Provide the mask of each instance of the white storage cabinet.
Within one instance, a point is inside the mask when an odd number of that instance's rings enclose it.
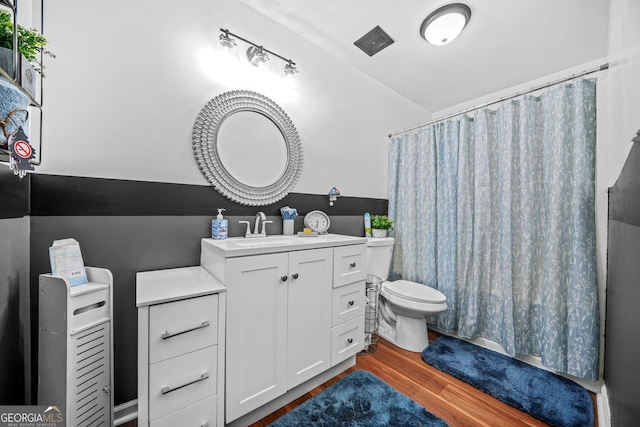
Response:
[[[138,310],[138,420],[139,426],[168,427],[183,425],[213,427],[223,426],[225,322],[226,298],[225,287],[200,266],[137,273],[136,297]]]
[[[62,411],[67,426],[113,425],[113,369],[112,308],[112,291],[113,277],[108,269],[86,267],[88,283],[71,287],[67,280],[47,274],[40,274],[39,280],[38,387],[38,405],[57,406]]]

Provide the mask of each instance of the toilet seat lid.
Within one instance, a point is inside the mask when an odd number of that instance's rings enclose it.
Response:
[[[442,303],[446,302],[446,296],[439,291],[431,287],[414,282],[400,280],[385,283],[385,288],[388,293],[407,300],[426,303]]]

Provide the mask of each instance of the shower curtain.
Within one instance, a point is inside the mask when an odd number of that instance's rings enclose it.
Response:
[[[463,115],[390,138],[389,158],[389,215],[394,221],[396,241],[390,277],[411,280],[436,288],[446,295],[449,308],[434,319],[438,329],[466,338],[482,337],[498,343],[511,355],[539,355],[544,366],[588,380],[597,380],[599,375],[599,318],[595,234],[595,186],[596,88],[595,79],[583,79],[553,87],[539,97],[527,96],[504,102],[495,110],[478,109],[473,116]]]

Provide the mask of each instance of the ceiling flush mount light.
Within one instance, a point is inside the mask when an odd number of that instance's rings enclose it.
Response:
[[[226,29],[220,29],[221,33],[219,43],[222,50],[235,53],[236,45],[235,39],[241,40],[249,46],[246,52],[246,57],[248,61],[252,66],[265,70],[270,70],[270,56],[277,57],[284,62],[282,77],[288,84],[286,85],[291,88],[297,88],[299,84],[298,77],[298,71],[295,62],[278,54],[239,36]]]
[[[420,28],[420,33],[423,38],[433,45],[442,45],[447,44],[454,40],[462,31],[469,22],[471,15],[471,10],[467,5],[460,3],[454,3],[440,7],[426,17]]]

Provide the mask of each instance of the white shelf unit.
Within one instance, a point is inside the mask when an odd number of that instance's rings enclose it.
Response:
[[[112,316],[112,293],[113,277],[110,271],[102,268],[86,267],[88,283],[72,287],[66,279],[42,273],[39,277],[38,401],[39,405],[56,406],[61,410],[67,426],[113,426],[113,340],[111,320]]]

